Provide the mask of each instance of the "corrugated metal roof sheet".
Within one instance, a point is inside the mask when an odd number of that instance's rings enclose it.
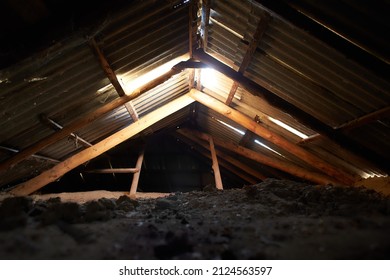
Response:
[[[118,97],[88,42],[93,37],[127,93],[131,92],[139,81],[144,83],[169,69],[179,61],[189,59],[189,1],[148,1],[132,1],[124,10],[110,15],[88,36],[76,34],[45,51],[12,67],[0,71],[0,144],[22,150],[53,133],[52,129],[41,123],[39,119],[40,114],[44,114],[64,127],[71,124],[81,116],[93,111]],[[210,0],[210,20],[207,26],[207,44],[204,49],[209,53],[238,71],[259,26],[269,13],[270,19],[259,44],[255,50],[243,75],[331,127],[338,127],[367,114],[390,106],[390,82],[357,64],[340,52],[295,26],[272,11],[254,1],[232,0]],[[279,120],[308,136],[316,135],[315,131],[306,127],[290,116],[239,86],[230,106],[253,119],[258,116],[261,124],[296,144],[301,138],[273,122],[269,117]],[[189,91],[189,71],[185,70],[158,86],[131,101],[140,118]],[[362,176],[385,174],[324,138],[320,138],[302,146],[340,168]],[[74,133],[93,144],[134,122],[124,105],[123,105]],[[196,122],[203,131],[217,137],[239,143],[246,129],[203,106],[198,106]],[[388,119],[383,119],[348,131],[348,136],[390,159],[390,132]],[[217,72],[203,69],[194,73],[201,73],[202,91],[225,103],[234,81]],[[41,150],[40,154],[62,160],[84,148],[74,139],[66,138]],[[258,140],[271,149],[252,142],[247,146],[261,153],[291,161],[310,170],[311,166],[280,148],[256,136],[251,140]],[[21,176],[6,176],[0,183],[5,184],[38,173],[52,165],[29,159],[16,167]],[[187,107],[162,120],[148,129],[148,133],[178,126],[190,119],[193,113]],[[9,153],[0,153],[1,161],[9,157]],[[211,78],[212,82],[205,82],[205,77]],[[22,172],[23,167],[29,172]]]
[[[330,126],[337,127],[361,116],[389,106],[390,96],[390,83],[375,75],[347,58],[334,49],[314,38],[304,31],[297,28],[277,15],[259,5],[254,8],[250,6],[254,3],[239,3],[242,1],[211,1],[210,24],[208,36],[208,52],[218,58],[224,57],[223,61],[233,68],[238,69],[248,47],[245,38],[251,39],[263,12],[271,13],[271,19],[259,45],[255,52],[247,69],[245,75],[267,89],[307,112]],[[253,116],[256,110],[268,116],[272,116],[309,136],[316,133],[303,126],[289,116],[249,93],[240,88],[236,91],[241,98],[233,100],[232,106],[245,113]],[[387,126],[381,126],[381,133],[374,129],[377,124],[373,123],[367,126],[373,128],[369,131],[371,138],[367,139],[367,127],[363,130],[358,129],[348,134],[366,146],[380,153],[389,150],[389,141],[385,142],[388,138],[389,130]],[[358,173],[363,171],[369,173],[374,171],[359,162],[353,161],[355,166],[348,166],[346,157],[336,163],[350,170]],[[278,132],[291,140],[291,133],[275,128]],[[225,93],[219,92],[219,96],[227,97],[228,89]],[[328,140],[327,146],[332,146]],[[236,8],[241,4],[241,9]],[[379,145],[371,145],[375,142]],[[219,99],[224,102],[223,98]]]

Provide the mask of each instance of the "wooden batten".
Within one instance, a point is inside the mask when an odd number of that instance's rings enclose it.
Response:
[[[98,156],[123,142],[164,118],[172,114],[194,102],[195,101],[186,94],[159,108],[145,116],[138,121],[133,123],[127,127],[115,133],[94,145],[72,156],[48,170],[33,178],[26,182],[20,184],[9,192],[15,195],[28,195],[38,190],[48,184],[56,180],[68,172],[80,165]]]
[[[216,99],[200,91],[194,89],[190,91],[190,96],[207,107],[219,113],[241,125],[261,137],[303,160],[319,170],[332,177],[336,180],[345,184],[350,185],[354,183],[355,179],[353,176],[332,165],[315,155],[307,151],[298,145],[290,142],[283,137],[271,131],[250,118],[228,106]]]

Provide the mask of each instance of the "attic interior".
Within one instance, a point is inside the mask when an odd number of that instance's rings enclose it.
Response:
[[[323,1],[319,3],[306,0],[170,0],[122,1],[3,0],[0,5],[2,25],[0,55],[0,219],[0,259],[64,259],[68,258],[133,259],[388,259],[390,226],[389,143],[389,38],[388,1]]]

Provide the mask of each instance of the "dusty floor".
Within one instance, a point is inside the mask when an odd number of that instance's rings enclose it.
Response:
[[[353,188],[322,186],[313,186],[287,181],[267,180],[260,184],[239,189],[221,191],[209,190],[186,193],[178,193],[165,197],[153,198],[139,198],[136,202],[125,196],[119,197],[120,193],[106,193],[106,198],[87,202],[85,197],[78,198],[82,204],[66,201],[66,195],[62,195],[62,202],[54,197],[44,201],[40,197],[5,199],[0,207],[0,259],[7,259],[390,259],[390,197],[384,197],[373,191],[362,188]],[[96,200],[100,193],[94,193]]]

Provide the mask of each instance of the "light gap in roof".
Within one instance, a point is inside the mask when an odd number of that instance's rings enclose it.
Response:
[[[216,71],[214,69],[210,68],[206,68],[202,69],[200,74],[201,78],[201,84],[205,87],[211,89],[216,87],[218,83]]]
[[[254,139],[254,143],[255,143],[273,152],[274,153],[278,154],[279,156],[284,157],[283,155],[270,147],[266,145],[260,141],[256,139],[255,141]]]
[[[297,136],[303,139],[309,138],[307,137],[309,136],[305,134],[290,126],[279,120],[272,118],[273,117],[268,117],[269,120],[279,126],[283,128]]]
[[[218,25],[224,29],[231,33],[237,37],[242,40],[244,39],[244,36],[240,34],[228,27],[222,23],[218,21],[210,16],[210,20],[211,22],[216,24]]]
[[[218,122],[233,130],[238,133],[242,135],[245,135],[245,132],[233,126],[222,121],[218,119],[216,119]]]
[[[130,95],[133,91],[142,86],[145,85],[151,81],[168,72],[173,66],[182,61],[185,61],[189,59],[188,52],[187,54],[177,57],[162,65],[157,67],[150,71],[144,74],[139,76],[133,73],[131,74],[124,74],[118,75],[118,79],[122,85],[127,95]]]

